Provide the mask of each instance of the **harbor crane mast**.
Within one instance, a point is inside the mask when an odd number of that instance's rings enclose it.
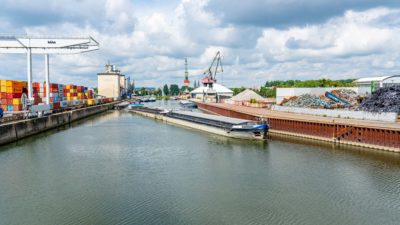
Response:
[[[223,69],[221,56],[220,51],[218,51],[215,56],[210,66],[204,73],[204,75],[206,75],[202,80],[202,82],[204,85],[209,87],[212,88],[213,84],[217,82],[216,77],[217,73],[222,72],[223,72]]]

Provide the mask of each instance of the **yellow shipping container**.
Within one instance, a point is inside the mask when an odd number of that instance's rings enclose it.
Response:
[[[12,87],[13,83],[13,81],[9,80],[6,81],[6,86],[8,87]]]
[[[88,105],[94,105],[95,103],[94,99],[88,99],[87,102]]]
[[[1,85],[0,88],[0,92],[7,92],[7,87],[4,85],[5,86]]]
[[[13,105],[21,104],[21,99],[19,98],[14,98],[13,101]]]
[[[7,86],[7,80],[0,80],[0,86]]]
[[[73,100],[79,100],[78,97],[77,98],[76,96],[71,99]]]
[[[12,87],[8,86],[6,88],[6,93],[13,93],[13,91],[14,91]]]

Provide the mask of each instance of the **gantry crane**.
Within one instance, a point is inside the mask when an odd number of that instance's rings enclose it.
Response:
[[[96,40],[89,36],[90,37],[27,37],[23,36],[19,37],[15,36],[0,36],[0,54],[7,53],[21,53],[27,55],[27,70],[28,92],[28,99],[32,100],[33,96],[32,87],[32,54],[44,54],[45,58],[45,68],[46,92],[46,103],[50,104],[49,93],[49,85],[50,81],[49,74],[49,54],[75,54],[98,50],[99,48],[99,44]]]

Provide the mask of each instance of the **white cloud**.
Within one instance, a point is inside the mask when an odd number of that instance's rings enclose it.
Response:
[[[74,82],[90,86],[96,86],[96,74],[102,70],[105,63],[109,60],[135,80],[138,86],[145,85],[161,86],[165,83],[181,83],[183,78],[184,58],[188,56],[190,76],[194,79],[200,79],[203,71],[207,69],[217,51],[221,51],[223,56],[224,72],[218,80],[229,86],[253,86],[262,85],[266,80],[277,79],[316,79],[322,77],[328,77],[334,79],[371,75],[396,73],[400,68],[399,60],[400,34],[400,9],[392,8],[378,8],[362,11],[348,10],[343,14],[321,23],[307,24],[278,28],[256,25],[227,23],[224,18],[208,8],[212,0],[182,0],[176,3],[173,11],[171,6],[157,8],[153,5],[142,10],[140,6],[128,0],[106,0],[90,1],[64,1],[43,1],[43,4],[34,4],[30,1],[26,2],[28,7],[32,6],[32,12],[54,19],[55,23],[44,23],[38,20],[35,24],[27,23],[16,27],[16,18],[7,14],[1,15],[4,20],[0,20],[0,32],[46,36],[46,35],[93,36],[100,44],[100,51],[70,56],[56,55],[51,57],[51,69],[54,81],[67,83]],[[0,67],[5,69],[0,72],[0,77],[16,77],[20,79],[25,77],[25,56],[16,56],[0,55]],[[34,59],[34,79],[42,79],[43,67],[43,56]],[[4,8],[25,12],[27,8],[22,8],[7,1]],[[60,21],[53,15],[60,11]],[[65,10],[59,10],[65,6]]]

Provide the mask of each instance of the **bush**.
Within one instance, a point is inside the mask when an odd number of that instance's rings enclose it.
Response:
[[[257,103],[257,100],[253,98],[251,98],[250,101],[250,103]]]

